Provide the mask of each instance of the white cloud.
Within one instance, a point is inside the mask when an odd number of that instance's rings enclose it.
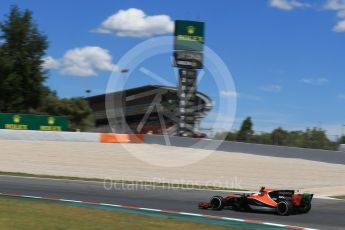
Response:
[[[271,7],[277,8],[283,10],[289,11],[294,9],[297,8],[304,8],[312,6],[308,3],[304,3],[298,0],[270,0],[269,3]]]
[[[337,17],[341,19],[343,20],[339,20],[333,28],[333,31],[338,32],[345,32],[345,0],[329,0],[325,3],[324,8],[324,9],[336,11],[337,13]]]
[[[261,87],[260,86],[260,90],[267,92],[280,92],[282,89],[283,88],[279,85],[269,85]]]
[[[327,0],[324,6],[325,9],[334,10],[338,11],[339,10],[345,10],[345,0]]]
[[[235,92],[236,91],[221,91],[220,94],[222,97],[235,98],[240,98],[238,97],[250,100],[254,100],[256,101],[261,100],[261,98],[254,95],[247,94]]]
[[[114,71],[118,69],[117,65],[112,64],[112,57],[108,50],[95,46],[85,46],[87,47],[76,48],[69,50],[65,53],[63,57],[57,60],[51,57],[45,58],[45,62],[44,66],[49,69],[59,69],[60,73],[63,75],[80,76],[84,77],[91,76],[97,76],[99,71]]]
[[[114,14],[110,16],[104,21],[102,23],[100,27],[93,32],[102,33],[114,33],[118,36],[139,37],[146,37],[156,35],[169,33],[173,32],[174,27],[174,23],[168,15],[156,15],[150,16],[145,14],[145,12],[139,9],[133,8],[125,10],[120,10]]]
[[[333,27],[333,31],[338,32],[345,32],[345,20],[340,20],[342,21],[338,21],[336,25]]]
[[[345,32],[345,0],[326,0],[325,4],[323,5],[323,9],[336,11],[337,16],[339,19],[335,26],[333,27],[333,31],[336,32]],[[269,0],[269,3],[271,7],[277,8],[288,11],[292,10],[296,8],[301,8],[312,7],[312,5],[308,3],[303,2],[300,0]]]
[[[60,66],[60,62],[52,57],[50,56],[46,56],[48,57],[43,58],[44,64],[43,62],[43,67],[46,69],[58,69]]]
[[[229,97],[234,98],[239,96],[240,95],[236,92],[234,91],[222,91],[221,90],[220,95],[224,97]]]
[[[300,81],[303,83],[311,85],[323,85],[329,82],[329,80],[325,78],[302,78]]]

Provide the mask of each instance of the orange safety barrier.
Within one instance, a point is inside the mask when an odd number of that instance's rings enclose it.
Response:
[[[105,133],[100,133],[100,142],[103,143],[129,143],[127,142],[136,143],[143,143],[144,141],[144,134],[123,134]]]
[[[104,133],[100,133],[100,142],[103,143],[125,143],[130,142],[129,135],[127,134],[122,134]]]
[[[129,134],[129,139],[131,143],[143,143],[144,141],[144,134]]]

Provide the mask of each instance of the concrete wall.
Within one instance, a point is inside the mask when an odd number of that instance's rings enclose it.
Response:
[[[225,141],[210,140],[190,138],[178,137],[170,137],[168,141],[162,136],[154,135],[145,135],[145,143],[154,144],[165,145],[169,145],[181,147],[185,147],[197,149],[216,149],[221,151],[230,152],[236,152],[253,154],[257,155],[278,157],[303,159],[324,162],[328,163],[332,163],[345,164],[345,152],[340,151],[336,151],[322,150],[301,148],[281,146],[268,145],[245,143]]]
[[[196,149],[218,150],[228,152],[235,152],[252,154],[264,156],[268,156],[290,158],[295,158],[323,162],[328,163],[345,164],[345,152],[341,151],[333,151],[301,148],[281,146],[268,145],[254,144],[235,142],[201,139],[178,137],[173,137],[165,138],[164,136],[156,135],[144,135],[144,142],[148,144],[169,145],[179,147],[184,147]],[[61,132],[31,131],[13,130],[0,130],[0,139],[7,140],[58,141],[83,142],[100,142],[100,133]]]
[[[43,131],[20,130],[12,130],[0,129],[0,139],[5,140],[20,140],[47,141],[61,141],[84,142],[99,142],[99,134],[97,133],[92,133],[70,132],[65,132]]]

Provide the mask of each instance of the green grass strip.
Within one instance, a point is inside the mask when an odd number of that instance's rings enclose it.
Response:
[[[32,200],[32,203],[36,202],[40,203],[51,204],[57,205],[55,204],[61,203],[70,206],[88,208],[110,211],[114,212],[125,213],[131,215],[147,216],[155,218],[162,218],[170,220],[175,220],[189,222],[201,223],[209,225],[216,225],[225,227],[229,227],[229,229],[237,229],[260,230],[276,230],[289,229],[284,227],[265,225],[261,224],[244,222],[233,220],[227,220],[212,218],[188,215],[188,216],[175,213],[170,213],[145,210],[134,209],[100,205],[94,204],[88,204],[63,201],[37,200],[39,199],[10,197],[4,199],[9,199],[18,200],[23,199],[28,200]],[[151,228],[146,228],[144,224],[141,229],[149,229]],[[133,217],[133,222],[137,221]],[[35,206],[29,206],[33,208]],[[0,225],[1,223],[1,217],[0,219]],[[210,226],[209,229],[213,229]],[[0,200],[3,199],[5,198],[0,198]]]

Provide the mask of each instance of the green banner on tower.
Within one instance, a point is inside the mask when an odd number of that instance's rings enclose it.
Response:
[[[202,22],[192,21],[180,20],[176,20],[175,23],[175,31],[174,36],[175,34],[174,49],[177,50],[182,50],[195,51],[202,52],[204,48],[204,23]]]

